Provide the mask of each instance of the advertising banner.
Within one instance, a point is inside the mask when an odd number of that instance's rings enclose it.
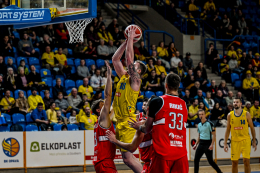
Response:
[[[1,148],[0,151],[0,169],[5,168],[22,168],[24,167],[24,163],[23,158],[24,160],[23,139],[23,132],[1,132],[0,135]]]
[[[190,160],[190,153],[189,148],[190,150],[189,145],[189,132],[190,134],[189,129],[186,129],[186,144],[187,152],[188,160]]]
[[[260,140],[259,141],[260,137],[260,127],[255,127],[256,137],[256,141],[257,149],[258,150],[254,151],[254,147],[253,149],[252,144],[253,140],[252,142],[252,136],[250,128],[249,129],[250,132],[249,133],[251,137],[251,152],[250,156],[251,158],[254,157],[260,157],[260,148],[259,144]]]
[[[49,132],[26,132],[26,159],[27,167],[55,166],[67,166],[80,165],[84,165],[84,131],[55,131]]]

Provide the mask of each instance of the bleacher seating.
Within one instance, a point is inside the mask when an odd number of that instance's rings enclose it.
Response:
[[[60,124],[56,124],[53,126],[53,130],[56,131],[61,131],[61,129],[62,125]]]
[[[137,102],[136,109],[140,111],[141,113],[142,109],[143,103],[141,102]]]
[[[67,79],[66,81],[65,79],[65,86],[66,90],[76,87],[76,85],[74,81],[72,80]]]
[[[68,124],[67,127],[68,131],[78,131],[79,129],[79,127],[77,125],[73,124]]]
[[[27,95],[26,91],[22,90],[18,90],[20,89],[14,91],[14,97],[16,100],[19,96],[19,91],[23,91],[24,92],[24,96],[27,97]]]
[[[26,127],[26,131],[38,131],[38,127],[34,125],[27,125]]]
[[[13,120],[13,124],[18,124],[22,126],[24,131],[25,129],[25,127],[26,123],[24,115],[19,113],[16,113],[12,115]]]

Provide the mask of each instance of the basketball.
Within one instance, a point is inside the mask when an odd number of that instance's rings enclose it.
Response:
[[[128,39],[128,31],[130,27],[136,27],[137,29],[136,30],[136,34],[140,34],[140,35],[134,38],[134,43],[138,42],[142,36],[142,31],[140,27],[136,25],[130,25],[125,29],[124,34],[125,38]]]

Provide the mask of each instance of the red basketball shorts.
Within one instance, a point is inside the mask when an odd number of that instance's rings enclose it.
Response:
[[[114,163],[113,160],[107,159],[105,160],[104,160],[100,162],[94,166],[96,171],[96,173],[117,173],[117,171]]]
[[[148,169],[150,165],[150,161],[148,161],[144,163],[142,172],[140,173],[148,173]]]

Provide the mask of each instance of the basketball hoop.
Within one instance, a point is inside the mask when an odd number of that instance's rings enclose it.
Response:
[[[93,18],[88,18],[86,19],[73,21],[67,22],[65,22],[65,24],[69,32],[70,38],[70,39],[69,43],[73,43],[84,42],[84,38],[83,37],[84,31],[87,25],[91,22]]]

